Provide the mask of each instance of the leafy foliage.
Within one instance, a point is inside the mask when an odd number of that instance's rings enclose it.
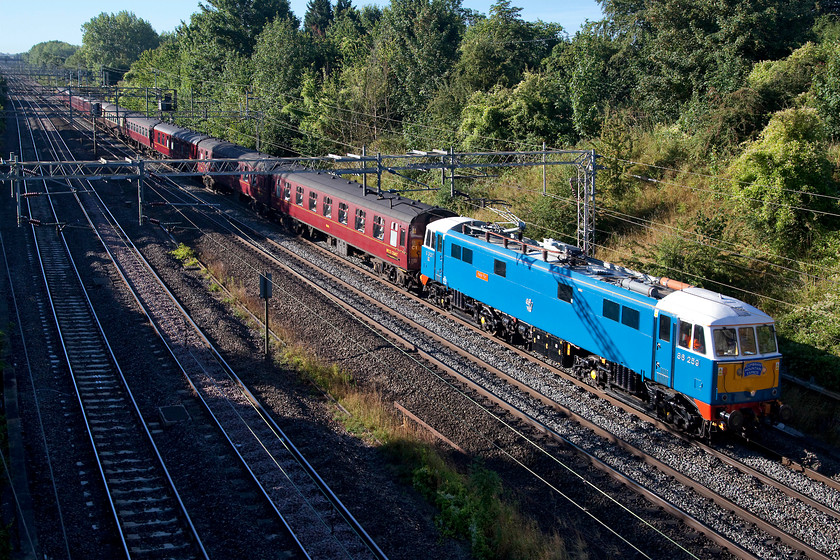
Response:
[[[81,48],[62,41],[55,41],[36,43],[23,57],[24,61],[33,66],[47,66],[60,67],[65,66],[65,62]]]
[[[82,45],[80,53],[88,67],[98,68],[103,65],[119,69],[126,69],[139,58],[144,51],[156,48],[159,44],[159,36],[148,22],[137,17],[133,12],[122,11],[116,14],[103,13],[82,25],[83,36]]]
[[[779,250],[789,254],[801,254],[802,249],[810,246],[821,227],[830,224],[825,212],[836,212],[836,203],[832,200],[813,195],[833,195],[837,192],[831,165],[824,150],[825,128],[817,112],[812,109],[791,109],[775,114],[757,142],[752,143],[734,163],[730,171],[733,178],[733,194],[744,217],[753,228]]]

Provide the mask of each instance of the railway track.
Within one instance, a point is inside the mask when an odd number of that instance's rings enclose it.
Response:
[[[63,237],[51,228],[33,227],[32,232],[42,275],[63,358],[71,376],[101,479],[105,487],[122,549],[128,558],[153,558],[165,551],[173,558],[206,558],[201,542],[138,409],[81,280],[76,265]],[[43,223],[60,223],[50,198],[27,199],[27,215]],[[49,192],[49,184],[43,182],[44,192]],[[35,139],[33,134],[30,138],[35,151]]]
[[[79,199],[90,226],[94,230],[132,292],[187,378],[244,466],[294,538],[303,557],[322,558],[386,558],[383,553],[272,419],[270,415],[251,394],[139,253],[98,198],[92,196]],[[121,403],[102,397],[110,406],[119,407]],[[92,193],[92,185],[86,185],[85,190]]]
[[[727,497],[707,481],[698,482],[641,448],[624,441],[543,395],[491,366],[486,367],[531,396],[562,414],[575,417],[584,425],[633,456],[655,467],[657,471],[675,479],[704,498],[715,502],[722,512],[735,512],[738,518],[769,536],[765,540],[782,542],[784,553],[799,551],[812,558],[830,558],[838,552],[830,547],[831,537],[824,539],[822,547],[814,546],[805,541],[814,536],[804,535],[794,527],[782,529],[750,511],[756,504],[740,505]],[[773,478],[768,476],[736,459],[707,447],[704,452],[746,476],[761,482],[771,493],[777,491],[785,495],[796,503],[793,507],[814,510],[810,515],[812,519],[825,520],[836,525],[838,514],[836,505],[828,505]],[[715,530],[668,503],[650,495],[650,499],[663,507],[667,507],[676,515],[700,531],[714,536]],[[716,539],[719,545],[742,557],[752,557],[753,553],[724,537]],[[533,423],[538,430],[548,433],[547,427],[508,404],[504,407],[524,420]],[[639,490],[640,486],[627,477],[607,467],[610,475],[623,478],[628,485]],[[450,367],[431,354],[424,355],[427,359],[442,368],[452,371]],[[380,312],[394,314],[392,308],[378,303]],[[417,350],[417,344],[403,340],[403,346]],[[533,356],[510,347],[522,357],[533,360]],[[437,344],[451,346],[446,340],[436,336]],[[594,463],[602,461],[594,455],[587,458]],[[475,354],[467,354],[467,358],[476,361]],[[477,385],[473,389],[482,392],[481,386]],[[818,524],[819,530],[825,530],[825,525]],[[345,289],[356,290],[345,285]],[[357,291],[357,296],[365,297]],[[352,313],[352,305],[347,309]],[[690,445],[686,440],[682,440],[686,445]],[[793,525],[802,521],[798,519]],[[328,258],[335,258],[330,254]]]
[[[741,518],[760,527],[774,537],[784,542],[794,550],[799,550],[811,557],[817,558],[826,557],[821,551],[800,540],[795,536],[782,531],[778,531],[773,525],[751,514],[748,509],[724,498],[718,502],[723,509],[734,509],[738,511]],[[632,455],[648,461],[659,462],[657,469],[677,478],[684,478],[684,483],[688,485],[693,482],[690,478],[682,476],[678,470],[670,469],[665,462],[648,456],[647,452],[624,441],[620,445]],[[779,484],[788,496],[807,505],[807,507],[820,511],[830,518],[836,518],[836,510],[830,506],[823,505],[819,502]],[[768,487],[773,487],[774,483],[772,478],[763,475],[757,471],[737,465],[737,460],[727,461],[725,454],[715,458],[719,461],[724,462],[759,480]],[[716,499],[720,497],[718,493],[701,484],[696,486],[696,491],[710,499]],[[618,445],[622,440],[616,436],[605,432],[604,437]],[[737,544],[734,548],[726,545],[726,541],[721,541],[721,545],[737,550]],[[576,414],[570,409],[566,409],[565,413],[572,415]],[[411,348],[416,349],[417,345],[409,342]],[[511,378],[510,382],[518,383]],[[438,339],[437,344],[443,343]],[[471,359],[476,360],[474,354]],[[703,526],[698,525],[701,531]],[[534,397],[540,398],[541,394]]]

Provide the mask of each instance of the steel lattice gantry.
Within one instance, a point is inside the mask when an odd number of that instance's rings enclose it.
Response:
[[[307,173],[325,172],[341,175],[361,176],[366,187],[368,175],[376,177],[376,191],[381,193],[381,178],[383,173],[399,176],[428,188],[432,188],[410,177],[408,173],[440,170],[442,186],[449,186],[451,194],[455,193],[455,179],[476,178],[482,175],[466,175],[465,172],[493,168],[530,167],[558,165],[571,165],[577,167],[577,177],[572,179],[572,191],[577,197],[577,243],[587,255],[592,250],[594,238],[594,204],[596,171],[598,167],[594,150],[548,150],[525,152],[458,152],[435,150],[429,152],[413,151],[407,154],[391,155],[331,155],[324,157],[290,158],[188,160],[115,160],[83,161],[19,162],[11,158],[6,161],[0,160],[0,180],[12,181],[12,193],[20,192],[20,186],[33,181],[58,180],[126,180],[138,182],[139,214],[142,222],[142,184],[148,176],[170,177],[241,176],[274,174],[284,172]]]

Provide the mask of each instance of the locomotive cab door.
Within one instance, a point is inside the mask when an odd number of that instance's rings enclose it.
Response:
[[[669,387],[673,387],[674,346],[676,341],[676,331],[678,320],[673,315],[657,310],[656,317],[655,350],[654,355],[655,363],[653,368],[655,381]]]
[[[442,233],[436,233],[435,248],[436,249],[435,256],[435,280],[440,283],[443,283],[443,237]]]

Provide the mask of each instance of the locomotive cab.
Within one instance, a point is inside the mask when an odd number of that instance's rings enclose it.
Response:
[[[692,398],[702,418],[718,429],[738,432],[756,425],[760,419],[789,420],[789,409],[778,402],[780,390],[780,361],[773,320],[763,312],[741,301],[707,290],[692,287],[672,293],[661,300],[656,311],[657,329],[654,372],[656,381]]]

